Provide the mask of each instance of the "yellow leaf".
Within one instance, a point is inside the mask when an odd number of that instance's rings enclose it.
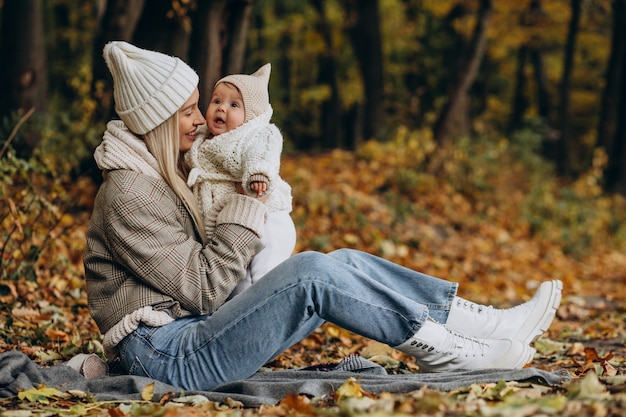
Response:
[[[144,387],[141,394],[143,400],[146,401],[151,401],[153,396],[155,387],[155,383],[151,382]]]
[[[72,415],[87,415],[87,410],[85,406],[82,404],[79,403],[72,405],[69,410]]]
[[[344,242],[349,245],[354,246],[358,245],[359,243],[359,237],[353,233],[346,233],[343,237]]]
[[[66,227],[71,226],[75,221],[74,217],[72,215],[65,213],[67,214],[63,214],[61,218],[60,225]]]
[[[48,350],[44,351],[37,351],[35,355],[39,358],[42,363],[49,363],[57,360],[62,359],[62,356],[58,353],[51,350]]]
[[[333,326],[327,326],[326,331],[327,335],[331,337],[335,338],[339,337],[340,332],[338,331],[340,330]]]
[[[365,396],[370,396],[359,384],[354,377],[350,377],[337,389],[336,393],[337,401],[339,401],[342,399],[351,397],[355,398],[359,398]]]
[[[51,397],[52,398],[58,398],[63,396],[62,392],[54,388],[47,387],[42,384],[37,388],[33,388],[21,391],[18,394],[18,398],[21,400],[26,400],[30,402],[37,402],[43,404],[48,404]]]

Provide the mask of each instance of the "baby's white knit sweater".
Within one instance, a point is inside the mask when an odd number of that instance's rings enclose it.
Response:
[[[235,183],[241,182],[245,191],[254,198],[256,194],[248,187],[252,176],[260,174],[267,178],[269,195],[266,205],[269,211],[292,211],[291,187],[279,175],[283,138],[277,127],[269,122],[273,113],[271,105],[267,111],[237,128],[217,136],[203,135],[197,139],[185,156],[187,163],[191,169],[188,178],[188,185],[192,188],[204,217],[207,236],[211,236],[215,226],[215,220],[226,196],[236,192]]]

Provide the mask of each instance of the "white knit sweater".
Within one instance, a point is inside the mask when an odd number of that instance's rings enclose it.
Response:
[[[279,175],[283,138],[277,127],[269,122],[272,115],[271,105],[267,111],[237,128],[217,136],[202,136],[196,140],[185,157],[191,170],[188,177],[188,185],[193,188],[205,221],[206,232],[209,237],[215,228],[215,218],[221,207],[226,196],[236,192],[235,183],[241,182],[245,191],[252,197],[257,197],[248,186],[259,174],[267,178],[269,196],[266,205],[269,211],[292,211],[291,187]]]

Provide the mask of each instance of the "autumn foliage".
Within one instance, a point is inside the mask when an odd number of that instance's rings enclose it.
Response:
[[[597,379],[624,376],[626,298],[622,287],[626,279],[626,199],[600,192],[604,155],[597,154],[591,170],[574,183],[560,183],[549,165],[535,153],[537,138],[531,130],[510,138],[489,138],[461,141],[452,148],[438,148],[427,131],[412,131],[401,127],[389,142],[367,142],[355,152],[337,151],[317,154],[287,153],[283,159],[281,173],[294,189],[294,218],[298,231],[297,251],[314,250],[325,252],[342,247],[361,249],[432,275],[460,282],[460,295],[481,302],[506,306],[527,299],[540,282],[557,277],[564,282],[564,300],[554,325],[538,343],[534,366],[550,369],[565,368],[580,382],[592,372],[603,393],[611,390],[609,382]],[[102,353],[99,334],[87,311],[82,261],[86,227],[97,186],[88,177],[73,178],[50,171],[42,159],[22,160],[8,152],[0,167],[0,273],[0,352],[18,348],[42,365],[55,364],[81,352]],[[391,372],[417,372],[414,361],[391,348],[374,343],[335,326],[326,325],[267,365],[274,370],[336,361],[350,354],[361,354],[381,363]],[[385,403],[381,397],[358,394],[369,401],[382,401],[371,407],[414,410],[421,401],[433,401],[437,407],[452,407],[443,394],[424,391]],[[310,415],[315,408],[306,399],[291,395],[275,406],[258,412],[275,415]],[[521,387],[502,386],[472,388],[456,395],[465,399],[490,394],[499,401]],[[343,390],[359,392],[357,381]],[[339,397],[330,398],[330,405],[339,402]]]

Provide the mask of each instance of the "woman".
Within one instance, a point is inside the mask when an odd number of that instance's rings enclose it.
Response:
[[[122,121],[111,121],[94,156],[105,176],[98,193],[88,231],[84,258],[90,311],[104,336],[105,349],[110,358],[117,357],[130,374],[147,376],[189,390],[208,390],[226,382],[251,376],[263,365],[327,321],[413,355],[421,370],[436,372],[461,369],[498,368],[520,368],[532,360],[535,350],[529,345],[549,327],[561,298],[561,281],[543,283],[530,301],[511,309],[499,310],[455,297],[458,284],[430,277],[359,251],[340,250],[327,254],[308,252],[295,255],[271,271],[251,289],[225,303],[237,283],[244,279],[250,259],[261,250],[266,210],[263,201],[240,194],[228,198],[218,216],[214,234],[208,238],[203,235],[202,219],[187,184],[181,156],[195,140],[196,128],[205,122],[198,108],[197,74],[178,58],[138,48],[124,42],[111,42],[104,47],[104,58],[113,76],[116,110]]]

